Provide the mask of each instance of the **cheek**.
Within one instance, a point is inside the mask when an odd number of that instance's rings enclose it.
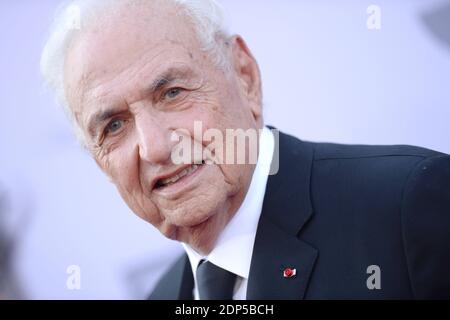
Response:
[[[140,181],[137,174],[124,174],[118,179],[114,181],[119,192],[124,201],[126,202],[129,207],[137,216],[153,225],[158,228],[163,221],[159,213],[159,210],[155,203],[145,195],[141,187]],[[124,171],[125,173],[128,171]]]
[[[116,149],[108,158],[108,164],[111,177],[115,184],[122,189],[128,190],[129,192],[133,192],[137,185],[139,175],[138,174],[138,162],[136,158],[136,150],[126,150]]]
[[[221,84],[226,90],[211,89],[208,93],[199,94],[190,98],[188,102],[189,107],[180,113],[174,113],[171,119],[166,119],[168,123],[171,123],[173,128],[181,128],[189,130],[194,137],[194,122],[200,122],[202,127],[202,131],[209,129],[218,129],[224,133],[226,129],[237,128],[241,128],[245,129],[249,127],[249,121],[251,114],[246,108],[241,98],[236,93],[234,89],[225,84]]]
[[[230,187],[230,191],[233,195],[237,193],[246,187],[245,183],[248,179],[249,172],[251,172],[249,165],[233,164],[222,164],[218,166],[222,172],[225,181]]]
[[[158,214],[156,207],[148,199],[145,195],[141,186],[139,175],[139,164],[138,149],[130,147],[129,148],[124,147],[116,149],[102,159],[103,163],[102,168],[111,178],[122,198],[133,211],[137,215],[143,219],[153,224],[158,222],[156,218]],[[131,145],[124,144],[124,146],[129,146]]]

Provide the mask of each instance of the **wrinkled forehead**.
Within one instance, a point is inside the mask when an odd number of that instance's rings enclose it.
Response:
[[[65,65],[65,85],[67,100],[72,104],[78,104],[86,91],[95,87],[100,83],[112,81],[121,75],[127,74],[132,75],[145,68],[157,67],[163,64],[178,63],[185,63],[194,56],[199,56],[201,52],[201,47],[196,35],[195,28],[191,20],[176,7],[168,4],[161,5],[157,0],[154,4],[124,4],[101,14],[102,15],[84,26],[75,36],[67,53]]]

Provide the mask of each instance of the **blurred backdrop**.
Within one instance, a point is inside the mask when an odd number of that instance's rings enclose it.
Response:
[[[0,0],[0,298],[63,299],[133,299],[146,297],[156,280],[182,250],[178,244],[165,239],[150,225],[134,216],[120,198],[113,185],[105,178],[89,155],[79,147],[62,112],[56,104],[52,94],[44,88],[39,72],[40,53],[55,9],[61,2],[56,0]],[[231,30],[244,36],[260,64],[263,79],[266,122],[305,140],[373,144],[414,144],[450,153],[450,1],[436,0],[349,0],[345,1],[325,0],[304,1],[296,0],[259,1],[255,0],[222,0]],[[371,5],[376,5],[381,11],[380,29],[370,29]],[[74,280],[75,271],[80,277]]]

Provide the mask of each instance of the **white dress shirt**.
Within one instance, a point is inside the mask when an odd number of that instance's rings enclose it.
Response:
[[[235,300],[245,300],[254,243],[258,224],[261,212],[274,149],[274,137],[270,129],[264,127],[260,135],[260,139],[258,159],[248,191],[239,209],[224,229],[219,237],[215,246],[208,256],[203,256],[199,254],[193,249],[189,245],[183,244],[189,259],[193,273],[194,279],[194,299],[199,300],[199,294],[197,288],[196,272],[199,262],[203,259],[207,260],[213,264],[237,275],[233,298]]]

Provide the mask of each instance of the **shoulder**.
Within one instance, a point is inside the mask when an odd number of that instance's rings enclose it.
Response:
[[[429,157],[418,163],[412,171],[405,186],[402,205],[403,236],[405,244],[405,249],[413,291],[417,298],[450,298],[450,166],[450,157],[446,155],[438,155],[433,157]]]
[[[305,142],[313,151],[311,181],[315,199],[326,200],[325,204],[339,205],[343,199],[365,206],[380,208],[380,210],[373,211],[374,217],[369,217],[371,221],[383,221],[387,224],[391,217],[399,216],[401,237],[412,291],[415,298],[450,298],[450,155],[423,148],[405,145],[383,146],[351,145]]]
[[[361,179],[376,184],[391,184],[392,187],[403,188],[404,184],[409,176],[419,163],[428,159],[431,161],[436,158],[447,158],[448,156],[443,153],[420,147],[407,145],[358,145],[330,143],[323,143],[304,141],[290,135],[280,133],[280,156],[291,154],[299,155],[294,159],[306,158],[310,159],[311,164],[311,181],[327,183],[332,183],[333,178],[338,179],[346,177],[347,182],[351,188],[351,182]],[[284,161],[284,165],[295,165],[295,161]],[[290,152],[282,151],[284,150],[291,150]]]
[[[421,173],[419,167],[423,164],[432,165],[435,171],[445,170],[446,164],[445,163],[449,156],[443,153],[420,147],[407,145],[352,145],[328,143],[320,143],[304,142],[310,145],[313,154],[312,161],[313,173],[335,174],[339,177],[358,178],[376,185],[390,184],[394,187],[404,189],[411,175]]]
[[[315,155],[314,160],[320,161],[325,160],[366,159],[364,158],[373,159],[391,157],[396,157],[400,158],[404,157],[425,158],[443,154],[438,152],[424,148],[407,145],[353,145],[345,144],[323,143],[310,143],[314,150]]]
[[[398,161],[410,159],[412,158],[418,160],[439,156],[446,156],[444,153],[421,147],[409,145],[373,145],[351,144],[345,144],[322,142],[314,142],[301,140],[294,136],[279,132],[279,143],[280,149],[289,149],[294,151],[294,153],[307,154],[312,154],[312,159],[314,162],[325,161],[366,160],[371,160],[376,161],[385,158],[392,158]],[[276,129],[272,127],[270,129]]]

